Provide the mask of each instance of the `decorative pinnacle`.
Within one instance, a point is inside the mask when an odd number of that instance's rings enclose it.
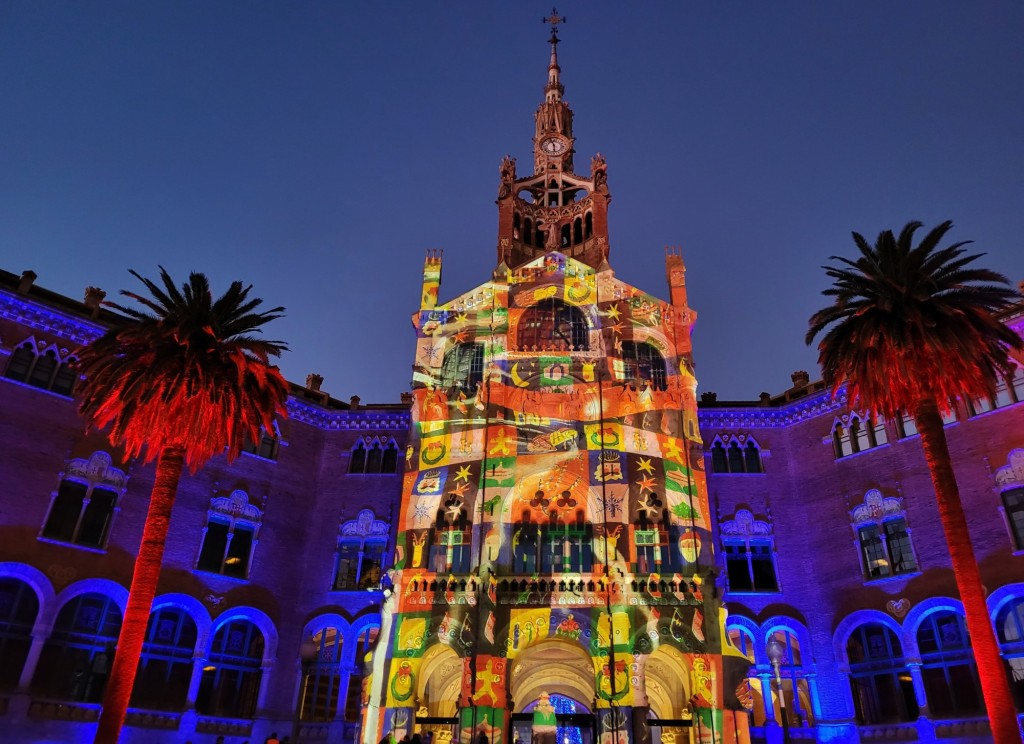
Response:
[[[558,15],[557,9],[553,7],[550,15],[542,19],[542,22],[551,26],[551,35],[549,41],[551,45],[551,54],[548,75],[548,83],[546,87],[546,100],[551,101],[560,101],[562,90],[559,77],[560,70],[557,57],[557,46],[560,40],[557,35],[558,25],[567,22],[566,17]]]
[[[543,23],[552,25],[552,35],[551,39],[552,43],[558,43],[557,35],[557,28],[558,24],[567,22],[567,19],[558,15],[557,9],[553,7],[552,10],[551,15],[542,19]]]

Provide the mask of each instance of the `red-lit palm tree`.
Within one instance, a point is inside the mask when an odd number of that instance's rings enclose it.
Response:
[[[1021,348],[1022,340],[999,320],[999,315],[1020,298],[1000,273],[969,266],[983,254],[966,254],[967,240],[940,249],[939,244],[953,225],[948,220],[931,230],[915,247],[912,239],[921,222],[909,222],[896,237],[891,230],[882,232],[872,246],[858,232],[852,235],[861,255],[854,260],[833,256],[842,266],[824,266],[834,285],[822,293],[835,299],[833,304],[812,315],[806,338],[808,345],[824,330],[818,349],[824,377],[835,393],[845,382],[851,408],[863,407],[891,418],[906,410],[913,414],[925,453],[977,664],[994,739],[998,744],[1020,743],[1021,737],[999,649],[993,631],[944,432],[941,412],[948,411],[957,399],[992,395],[997,377],[1010,371],[1009,348]]]
[[[246,436],[258,442],[262,427],[270,431],[275,415],[285,416],[288,385],[269,359],[287,349],[284,344],[255,337],[263,324],[281,316],[282,307],[256,312],[263,300],[248,297],[251,287],[235,281],[224,295],[214,301],[206,276],[194,272],[180,290],[161,266],[162,287],[132,271],[149,292],[149,298],[126,290],[121,293],[144,306],[141,310],[108,303],[128,319],[79,352],[81,412],[93,428],[108,429],[112,443],[123,445],[128,455],[158,462],[147,515],[95,741],[116,744],[124,722],[159,577],[167,532],[179,480],[186,463],[193,473],[211,458],[224,452],[230,461],[240,453]]]

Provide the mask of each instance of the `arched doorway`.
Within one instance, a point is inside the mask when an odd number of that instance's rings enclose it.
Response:
[[[554,708],[557,725],[557,744],[594,744],[594,720],[591,708],[595,695],[594,668],[590,655],[578,643],[563,639],[550,639],[530,646],[517,656],[511,666],[509,679],[510,695],[513,705],[511,743],[532,744],[533,713],[542,695],[547,694]]]

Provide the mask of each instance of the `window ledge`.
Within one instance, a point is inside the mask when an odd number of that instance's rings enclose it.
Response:
[[[36,540],[55,545],[68,547],[96,554],[107,555],[107,549],[79,544],[42,536],[38,536]]]
[[[892,443],[887,442],[867,449],[861,450],[857,452],[842,456],[835,459],[836,462],[844,461],[852,459],[858,456],[863,455],[881,450],[887,447]]]
[[[0,377],[0,380],[26,389],[40,392],[67,401],[73,401],[73,396],[55,392],[49,389],[32,385],[28,383],[11,379],[7,377]]]
[[[1023,401],[1017,401],[983,412],[970,415],[967,420],[969,421],[985,417],[1008,410],[1020,405]]]
[[[246,578],[233,577],[211,571],[196,568],[191,571],[192,573],[200,577],[208,577],[236,584],[246,584],[250,583],[250,579]]]
[[[906,572],[890,576],[874,578],[864,578],[864,585],[876,585],[886,583],[902,581],[922,575],[922,570],[916,570],[914,571]]]
[[[729,589],[726,595],[742,595],[746,597],[753,596],[778,596],[784,593],[780,590],[739,590]]]
[[[261,461],[272,463],[277,463],[277,458],[270,458],[259,455],[255,453],[248,452],[243,450],[240,454]]]
[[[345,589],[339,589],[333,588],[327,593],[332,594],[344,595],[361,594],[371,594],[382,595],[383,590],[379,587]]]

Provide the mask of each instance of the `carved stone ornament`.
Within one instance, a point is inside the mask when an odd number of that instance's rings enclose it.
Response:
[[[1000,468],[996,471],[995,478],[997,486],[1002,490],[1024,486],[1024,449],[1016,449],[1010,452],[1007,460],[1008,464]]]
[[[257,507],[249,503],[249,498],[246,492],[242,490],[235,490],[227,497],[216,497],[211,500],[210,512],[226,516],[232,519],[240,519],[257,524],[261,522],[263,512]]]
[[[742,509],[737,511],[734,519],[722,522],[720,526],[720,534],[724,536],[738,536],[742,537],[763,536],[772,536],[771,526],[767,522],[756,520],[749,510]]]
[[[864,502],[852,509],[852,519],[855,524],[880,521],[887,516],[903,514],[903,499],[895,497],[886,497],[877,489],[871,489],[865,495]]]
[[[88,460],[80,459],[74,459],[67,463],[66,476],[95,485],[104,485],[117,490],[124,490],[128,478],[124,472],[111,466],[112,460],[111,456],[105,452],[97,451]]]
[[[907,598],[902,598],[901,599],[888,601],[886,605],[887,610],[893,615],[898,618],[902,618],[906,615],[912,605]]]
[[[342,536],[353,537],[386,536],[389,532],[387,523],[374,519],[374,514],[372,510],[367,509],[359,512],[356,519],[342,524],[339,531]]]

